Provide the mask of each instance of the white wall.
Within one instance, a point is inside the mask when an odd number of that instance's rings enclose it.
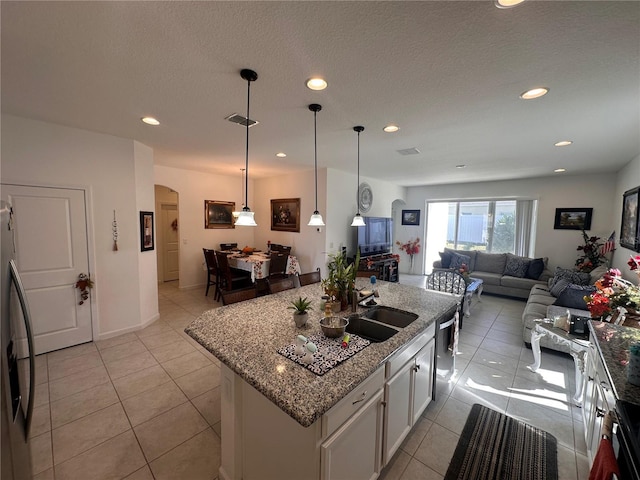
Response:
[[[95,283],[92,295],[94,313],[94,339],[103,338],[140,327],[157,313],[157,302],[149,292],[147,279],[140,279],[141,272],[148,273],[155,269],[139,249],[139,224],[138,205],[148,205],[148,210],[153,210],[153,202],[149,203],[149,193],[144,178],[152,186],[152,172],[149,168],[150,153],[148,149],[130,140],[3,114],[2,119],[2,181],[9,183],[86,188],[89,194],[88,218],[91,276]],[[112,222],[114,209],[117,217],[119,232],[118,242],[119,250],[113,252]],[[139,199],[137,193],[137,188],[143,189]]]
[[[239,247],[254,245],[255,227],[238,227],[230,229],[205,229],[204,200],[232,201],[236,203],[236,208],[240,209],[243,202],[241,176],[236,177],[211,174],[156,165],[154,168],[155,184],[168,187],[176,191],[179,197],[179,219],[180,257],[179,284],[180,288],[194,288],[206,285],[206,272],[203,268],[204,260],[202,248],[220,249],[220,243],[237,242]],[[249,179],[249,206],[253,211],[253,182]]]
[[[425,218],[425,200],[472,200],[509,198],[538,199],[538,218],[535,245],[535,257],[549,256],[549,265],[552,269],[558,266],[569,268],[574,266],[575,261],[578,257],[576,247],[582,243],[581,232],[573,230],[553,230],[555,208],[593,207],[592,227],[588,233],[606,239],[614,229],[619,230],[612,218],[619,215],[615,210],[616,192],[616,174],[599,174],[595,175],[561,175],[550,177],[520,180],[414,187],[408,188],[406,209],[421,209],[421,224]],[[422,271],[422,264],[413,266],[415,272]],[[416,236],[414,232],[408,236]]]
[[[635,283],[639,280],[637,276],[631,272],[627,264],[630,256],[638,255],[638,253],[626,248],[620,246],[618,242],[621,230],[622,200],[622,196],[624,192],[633,188],[640,186],[640,155],[632,160],[622,169],[618,172],[615,190],[615,198],[614,209],[611,221],[611,230],[616,230],[616,250],[613,256],[613,266],[621,271],[626,279]]]

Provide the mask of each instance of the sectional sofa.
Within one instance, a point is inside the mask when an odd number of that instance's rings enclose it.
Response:
[[[546,286],[553,273],[547,267],[547,258],[541,258],[535,259],[513,255],[508,253],[488,253],[480,251],[469,251],[446,249],[440,253],[441,260],[433,263],[433,268],[449,268],[458,269],[463,262],[469,269],[471,277],[483,279],[483,292],[491,293],[527,299],[533,287],[537,285]]]

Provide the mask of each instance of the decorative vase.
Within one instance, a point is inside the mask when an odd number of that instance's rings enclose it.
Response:
[[[414,255],[410,254],[412,255],[409,255],[410,259],[410,264],[409,273],[413,273],[413,265]]]
[[[307,323],[308,317],[308,313],[306,312],[301,314],[299,313],[294,313],[293,315],[293,319],[297,327],[301,327],[305,325]]]

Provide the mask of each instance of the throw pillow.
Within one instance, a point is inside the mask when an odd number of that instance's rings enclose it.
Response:
[[[590,280],[589,282],[592,286],[597,281],[607,272],[608,268],[606,265],[601,265],[592,270],[589,274],[590,276]]]
[[[590,280],[590,273],[580,272],[574,270],[557,267],[553,278],[551,281],[550,287],[552,287],[557,281],[561,279],[565,279],[574,284],[579,285],[587,285]]]
[[[565,279],[561,279],[556,282],[550,287],[549,291],[555,298],[559,297],[562,293],[568,286],[571,283],[567,280]]]
[[[537,258],[532,260],[529,264],[525,277],[531,279],[538,280],[543,271],[545,266],[543,258]]]
[[[451,261],[448,268],[457,270],[461,268],[464,263],[468,268],[471,260],[470,256],[464,255],[459,254],[454,252],[450,252],[451,256]]]
[[[584,299],[585,296],[589,295],[595,291],[595,287],[588,285],[581,285],[569,284],[560,295],[553,304],[553,305],[582,310],[587,310],[587,305]]]
[[[516,277],[520,278],[524,278],[530,263],[530,259],[523,257],[516,256],[511,254],[507,254],[507,258],[504,273],[504,275]]]
[[[441,260],[441,267],[444,268],[449,268],[449,266],[451,262],[451,253],[447,251],[443,251],[445,252],[439,252],[439,253]]]

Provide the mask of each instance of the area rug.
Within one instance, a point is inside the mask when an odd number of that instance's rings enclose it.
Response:
[[[474,404],[467,419],[444,480],[558,480],[557,450],[557,439],[547,432],[518,420],[478,404]]]

